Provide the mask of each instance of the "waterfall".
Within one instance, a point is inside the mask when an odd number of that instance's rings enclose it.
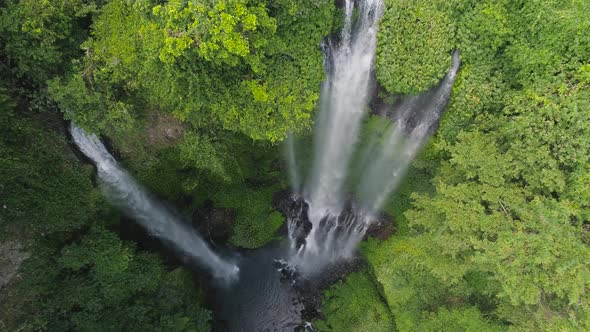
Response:
[[[363,237],[366,226],[365,218],[352,214],[342,214],[345,207],[344,188],[351,158],[370,93],[371,77],[377,41],[377,23],[382,15],[383,5],[381,0],[370,0],[360,1],[346,0],[344,5],[345,21],[338,41],[330,41],[324,49],[327,79],[322,86],[319,117],[316,122],[314,141],[314,157],[309,181],[305,185],[304,193],[309,203],[308,217],[312,227],[303,244],[292,259],[294,264],[305,270],[313,270],[341,256],[347,257],[353,254],[356,243]],[[298,233],[290,230],[290,234]]]
[[[313,160],[309,176],[304,181],[297,176],[297,183],[292,184],[302,196],[307,208],[303,217],[301,207],[289,220],[289,234],[293,250],[291,262],[303,272],[311,273],[320,271],[326,264],[353,256],[357,246],[364,236],[374,217],[399,182],[406,168],[435,128],[449,97],[459,65],[458,53],[454,53],[452,68],[440,84],[425,94],[406,98],[395,110],[393,119],[383,118],[388,123],[384,133],[368,138],[368,143],[359,151],[359,134],[368,106],[368,99],[372,94],[372,73],[376,50],[378,23],[383,11],[383,0],[346,0],[344,4],[345,20],[339,39],[328,41],[324,47],[324,61],[327,77],[321,89],[318,118],[314,129]],[[362,171],[358,182],[351,187],[351,167]],[[290,140],[288,150],[289,165],[296,165],[294,148]],[[306,223],[311,225],[309,231],[304,230]]]
[[[223,259],[211,250],[205,241],[197,234],[195,230],[177,217],[162,204],[150,196],[146,190],[134,180],[132,176],[121,167],[96,135],[87,133],[72,123],[70,130],[75,143],[82,152],[96,164],[98,176],[102,187],[107,197],[111,202],[124,210],[128,215],[134,219],[152,235],[158,238],[206,268],[210,271],[217,280],[231,281],[237,277],[239,269],[236,265]]]
[[[314,148],[316,152],[312,169],[311,181],[308,185],[310,201],[314,210],[320,215],[328,213],[338,214],[342,207],[342,191],[350,159],[367,102],[370,88],[372,66],[375,54],[377,33],[376,25],[382,13],[382,0],[368,0],[360,2],[358,10],[360,17],[353,23],[354,7],[354,0],[347,0],[345,4],[345,22],[338,45],[328,45],[326,52],[328,77],[322,88],[322,105],[315,130],[316,135]]]
[[[356,190],[356,195],[365,209],[374,212],[381,208],[391,193],[400,182],[405,171],[418,152],[420,148],[434,130],[438,123],[442,112],[447,103],[451,93],[453,84],[460,65],[460,60],[457,50],[452,54],[452,64],[450,70],[438,86],[421,95],[408,97],[397,109],[393,120],[386,131],[383,142],[379,145],[374,145],[365,151],[368,163]]]

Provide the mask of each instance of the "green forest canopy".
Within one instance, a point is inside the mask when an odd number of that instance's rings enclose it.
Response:
[[[239,247],[256,248],[275,238],[280,219],[270,206],[272,193],[285,186],[284,174],[274,161],[281,157],[277,145],[290,132],[309,133],[324,76],[320,40],[339,29],[339,10],[329,0],[110,0],[0,0],[0,63],[3,89],[0,95],[1,146],[0,211],[1,240],[18,238],[33,255],[22,268],[21,282],[1,291],[9,306],[0,309],[0,329],[76,330],[207,330],[210,312],[202,308],[199,288],[181,268],[170,270],[154,255],[117,236],[121,217],[103,202],[92,181],[91,168],[80,164],[70,151],[54,109],[86,128],[109,138],[127,167],[155,193],[175,202],[191,201],[182,208],[193,214],[208,200],[216,207],[235,211],[236,218],[229,241]],[[590,330],[590,14],[590,2],[582,0],[480,0],[422,1],[384,0],[386,9],[381,21],[375,71],[382,95],[415,94],[426,90],[445,75],[453,48],[459,49],[463,63],[449,105],[437,133],[415,163],[407,180],[385,209],[397,219],[399,233],[384,241],[371,240],[363,248],[371,270],[358,272],[326,292],[325,321],[316,324],[323,330],[362,330],[394,325],[401,331]],[[378,308],[379,315],[364,315],[362,308]],[[179,129],[176,135],[161,134],[171,127]],[[343,325],[340,316],[353,323]]]

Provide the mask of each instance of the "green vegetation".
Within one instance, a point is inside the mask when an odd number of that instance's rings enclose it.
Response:
[[[381,85],[390,93],[415,94],[422,92],[434,85],[443,77],[450,65],[451,53],[454,45],[453,38],[455,26],[450,16],[451,10],[448,6],[449,2],[444,0],[428,1],[421,0],[415,1],[385,0],[385,10],[380,25],[380,31],[378,37],[378,47],[376,65],[376,76]]]
[[[270,213],[270,190],[277,185],[251,186],[247,182],[270,182],[268,173],[277,171],[270,168],[257,169],[250,161],[268,160],[268,150],[278,151],[269,144],[283,139],[289,131],[301,131],[309,129],[323,74],[320,40],[330,32],[334,8],[330,0],[273,1],[268,3],[254,0],[200,2],[188,1],[141,1],[133,2],[117,0],[108,2],[95,18],[91,37],[82,46],[86,54],[73,62],[73,69],[67,74],[49,81],[48,92],[63,110],[72,110],[65,115],[86,128],[104,133],[112,139],[114,145],[125,157],[125,164],[151,189],[169,198],[194,197],[197,204],[209,198],[220,207],[236,209],[238,218],[235,223],[231,243],[248,248],[259,247],[275,237],[279,222],[278,215]],[[150,128],[154,128],[153,118],[170,119],[155,132],[178,128],[179,133],[163,145],[150,139]],[[259,178],[252,179],[252,171],[258,172]]]
[[[72,330],[103,331],[107,330],[156,331],[180,330],[187,331],[209,331],[208,322],[211,314],[199,306],[200,295],[196,292],[189,273],[181,269],[167,272],[158,258],[150,254],[138,252],[131,247],[123,244],[117,235],[98,226],[94,226],[79,241],[65,247],[56,255],[51,253],[51,258],[42,256],[28,261],[23,270],[27,275],[19,286],[23,295],[27,296],[27,302],[34,302],[33,314],[19,327],[29,329],[45,329],[55,331]],[[45,271],[44,275],[35,274],[41,270]],[[48,271],[46,264],[52,267]]]
[[[494,330],[503,329],[547,331],[581,331],[590,329],[589,304],[590,269],[587,263],[590,256],[588,237],[589,209],[590,141],[588,64],[590,52],[590,40],[584,36],[590,22],[586,14],[590,9],[588,2],[532,1],[461,1],[448,14],[456,27],[456,34],[449,37],[461,51],[463,66],[453,92],[451,103],[437,134],[418,165],[432,173],[434,191],[412,193],[413,206],[397,206],[406,211],[403,219],[409,221],[409,229],[382,243],[371,243],[366,252],[383,287],[398,328],[403,331],[436,330],[442,326],[451,330]],[[395,86],[380,78],[390,92],[409,92],[404,86]],[[424,77],[412,80],[416,85],[439,77],[424,70]],[[427,38],[422,47],[412,49],[412,54],[431,52]],[[415,74],[411,67],[403,67],[401,77]],[[396,1],[396,7],[406,2]]]
[[[91,167],[81,165],[68,151],[63,133],[59,133],[42,126],[39,122],[50,119],[39,116],[35,119],[18,113],[14,108],[15,104],[3,91],[1,97],[4,101],[1,106],[0,123],[2,134],[0,144],[0,166],[3,170],[0,175],[2,212],[0,220],[0,227],[18,226],[26,234],[42,235],[59,240],[64,240],[72,235],[71,233],[81,228],[91,220],[96,213],[100,194],[95,191],[90,178]],[[57,121],[57,127],[62,125]]]
[[[316,321],[314,324],[319,331],[367,331],[384,332],[394,330],[394,324],[393,319],[389,310],[384,302],[378,286],[368,271],[352,272],[344,281],[341,281],[332,286],[325,292],[326,302],[322,307],[322,311],[326,318],[325,320]]]
[[[209,199],[217,206],[236,210],[230,242],[240,247],[257,248],[276,238],[284,218],[271,208],[272,193],[284,186],[279,167],[277,148],[271,143],[282,140],[288,131],[308,130],[323,76],[320,40],[331,32],[334,8],[332,1],[263,1],[251,0],[198,2],[192,1],[11,1],[0,2],[0,63],[4,84],[12,88],[0,93],[2,136],[1,146],[0,241],[17,239],[31,256],[20,269],[21,275],[1,291],[0,330],[150,330],[207,331],[211,314],[201,307],[202,298],[198,285],[194,285],[188,272],[179,268],[167,270],[159,257],[136,248],[135,244],[118,239],[120,216],[107,206],[93,183],[93,167],[81,164],[71,151],[55,106],[64,111],[65,117],[107,137],[127,168],[159,196],[180,203],[185,213],[191,214]]]
[[[38,83],[44,83],[49,78],[65,72],[69,66],[69,60],[82,54],[79,46],[87,37],[87,26],[90,21],[90,17],[96,10],[102,0],[56,0],[48,1],[26,0],[7,0],[0,3],[0,29],[2,33],[0,40],[2,47],[3,61],[2,72],[26,79],[30,79]]]
[[[78,331],[115,330],[207,331],[212,313],[202,307],[203,292],[186,270],[167,264],[154,253],[120,237],[120,215],[105,203],[93,180],[94,168],[81,162],[70,149],[62,116],[105,137],[128,170],[156,195],[175,204],[187,215],[196,215],[207,204],[235,212],[228,240],[234,247],[258,248],[277,238],[283,217],[270,206],[273,193],[287,187],[278,144],[291,132],[309,133],[323,78],[321,40],[340,27],[341,11],[329,0],[3,0],[0,9],[0,242],[16,240],[30,255],[13,281],[0,291],[0,330]],[[347,331],[496,331],[590,331],[590,15],[590,2],[582,0],[474,0],[430,1],[384,0],[385,12],[381,20],[375,72],[384,97],[423,92],[445,76],[453,49],[459,49],[463,63],[440,127],[384,210],[395,218],[397,233],[385,241],[370,240],[361,248],[370,266],[327,289],[322,307],[325,318],[315,322],[320,330]],[[381,118],[373,116],[363,128],[363,136],[382,129]]]
[[[3,134],[0,143],[0,165],[3,170],[0,176],[0,201],[2,208],[0,215],[1,241],[12,239],[21,242],[32,255],[20,269],[20,282],[1,291],[2,305],[0,309],[1,330],[11,331],[20,330],[80,330],[84,331],[109,330],[178,330],[209,331],[210,312],[200,307],[201,297],[188,272],[180,268],[168,272],[158,257],[135,249],[133,244],[123,242],[109,228],[119,223],[118,215],[105,206],[100,194],[94,187],[91,180],[92,167],[80,163],[71,152],[62,130],[58,114],[36,114],[17,110],[4,90],[0,93],[0,128]]]
[[[215,205],[225,208],[230,208],[235,210],[237,214],[232,234],[229,240],[231,244],[240,247],[252,249],[260,247],[277,238],[276,234],[279,227],[283,224],[284,218],[279,212],[273,211],[269,204],[272,198],[272,193],[278,189],[275,187],[270,187],[257,189],[245,188],[241,187],[217,192],[213,198]]]
[[[145,113],[145,109],[156,109],[173,114],[191,127],[192,139],[199,138],[199,148],[213,147],[225,136],[241,132],[255,140],[279,141],[286,136],[287,131],[300,131],[310,126],[312,111],[318,98],[318,88],[323,77],[322,60],[319,43],[330,31],[334,6],[327,0],[274,1],[268,4],[258,0],[197,2],[191,1],[172,1],[161,4],[148,0],[133,2],[115,0],[105,5],[94,23],[92,37],[82,45],[86,55],[75,63],[76,69],[64,79],[56,79],[50,83],[50,92],[63,109],[78,110],[70,115],[77,123],[96,130],[103,130],[108,127],[123,131],[133,126]]]

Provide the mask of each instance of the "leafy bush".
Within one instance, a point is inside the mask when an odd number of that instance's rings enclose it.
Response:
[[[315,321],[314,324],[319,331],[379,331],[388,332],[394,330],[394,323],[391,314],[383,300],[378,287],[366,271],[352,272],[346,279],[330,287],[324,294],[325,298],[322,304],[322,311],[327,319]]]
[[[376,77],[381,84],[389,93],[416,94],[426,90],[437,83],[444,75],[450,66],[451,52],[454,47],[453,37],[455,28],[454,23],[450,16],[450,10],[444,7],[444,1],[422,1],[386,0],[384,13],[380,25],[376,64]]]
[[[246,135],[255,140],[280,141],[286,137],[288,131],[300,131],[309,127],[318,96],[318,88],[324,76],[322,68],[321,39],[330,32],[334,7],[332,1],[323,0],[275,1],[268,3],[256,0],[222,1],[199,4],[195,2],[175,1],[161,3],[154,1],[129,2],[116,0],[105,5],[93,26],[93,37],[83,44],[87,54],[71,76],[53,84],[52,94],[63,108],[71,109],[74,120],[102,131],[109,126],[123,126],[141,117],[146,108],[163,110],[188,123],[195,134],[204,133],[203,141],[207,139],[207,133],[225,130]],[[68,90],[78,87],[69,82],[82,76],[89,91],[88,95],[103,95],[102,101],[91,114],[103,114],[89,118],[84,107],[84,99],[72,100],[59,97],[73,93]]]
[[[65,138],[61,120],[52,113],[32,114],[26,111],[14,109],[15,104],[0,90],[0,168],[0,236],[25,244],[30,257],[7,288],[2,290],[3,304],[0,308],[1,327],[10,330],[70,330],[91,331],[102,330],[159,331],[176,330],[209,331],[210,313],[199,305],[203,296],[197,291],[190,274],[180,269],[171,272],[165,271],[162,261],[152,254],[137,251],[134,247],[121,241],[117,235],[104,227],[117,221],[118,215],[105,206],[100,194],[92,183],[92,167],[78,162]]]
[[[581,38],[590,21],[582,12],[590,10],[588,2],[536,1],[529,3],[506,1],[463,2],[453,18],[457,28],[457,40],[464,63],[455,85],[448,110],[428,152],[433,162],[426,167],[432,170],[434,191],[412,194],[412,208],[403,214],[410,224],[406,233],[381,243],[371,243],[365,250],[385,291],[385,296],[394,314],[398,328],[404,331],[436,329],[442,324],[460,329],[496,329],[499,322],[518,330],[588,330],[589,286],[588,265],[584,264],[590,257],[586,237],[590,207],[588,203],[588,183],[590,147],[590,128],[587,121],[590,98],[585,71],[590,40]]]
[[[69,330],[94,331],[98,330],[121,331],[165,331],[170,329],[200,331],[209,331],[210,313],[198,305],[200,296],[195,290],[189,273],[180,269],[169,272],[164,271],[162,262],[154,255],[139,252],[119,240],[117,235],[99,226],[95,226],[77,242],[66,246],[56,254],[36,254],[26,264],[24,270],[26,277],[19,286],[23,295],[33,297],[32,317],[28,317],[24,326],[28,329]]]
[[[88,223],[95,214],[99,194],[94,188],[90,176],[93,168],[79,163],[71,152],[63,135],[48,130],[39,125],[32,119],[18,113],[10,106],[0,112],[0,129],[3,133],[0,137],[0,187],[0,226],[19,225],[29,232],[44,237],[65,239]]]
[[[7,0],[0,9],[0,44],[2,48],[1,52],[6,56],[9,63],[3,70],[11,71],[16,76],[29,78],[38,83],[43,83],[49,78],[64,71],[69,65],[69,60],[82,54],[79,46],[88,35],[79,22],[85,19],[97,9],[97,0],[56,0],[48,1],[26,0],[19,1]]]
[[[214,197],[214,201],[219,207],[236,209],[237,217],[232,228],[232,234],[230,238],[230,243],[239,247],[251,249],[261,247],[273,240],[277,238],[277,232],[285,219],[279,212],[272,210],[270,203],[272,199],[272,193],[277,189],[273,187],[254,189],[246,188],[228,188],[217,193]]]

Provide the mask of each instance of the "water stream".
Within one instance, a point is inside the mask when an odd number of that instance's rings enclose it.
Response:
[[[378,23],[383,11],[383,0],[367,0],[363,1],[345,0],[345,23],[339,38],[329,41],[324,49],[327,79],[322,87],[319,113],[314,131],[313,162],[307,179],[302,180],[298,168],[297,153],[294,149],[293,138],[289,139],[288,156],[291,178],[297,180],[292,185],[296,194],[301,196],[308,208],[304,216],[299,212],[289,218],[289,232],[293,250],[290,261],[298,270],[309,275],[317,274],[326,266],[339,260],[353,257],[358,244],[393,190],[399,183],[406,169],[436,126],[449,98],[460,63],[458,53],[454,52],[451,69],[438,86],[419,96],[409,96],[394,110],[392,119],[382,118],[386,126],[384,132],[374,132],[363,142],[359,142],[359,133],[368,111],[368,99],[372,95],[373,67],[377,41]],[[353,169],[361,174],[352,174]]]
[[[175,249],[187,258],[204,267],[210,271],[215,279],[228,283],[238,277],[239,269],[236,264],[225,259],[213,252],[209,246],[186,221],[182,220],[172,211],[155,199],[124,170],[109,152],[97,136],[86,132],[72,123],[71,128],[71,134],[74,141],[82,153],[83,153],[95,163],[100,183],[107,198],[115,205],[119,207],[142,226],[153,236],[161,240]]]

